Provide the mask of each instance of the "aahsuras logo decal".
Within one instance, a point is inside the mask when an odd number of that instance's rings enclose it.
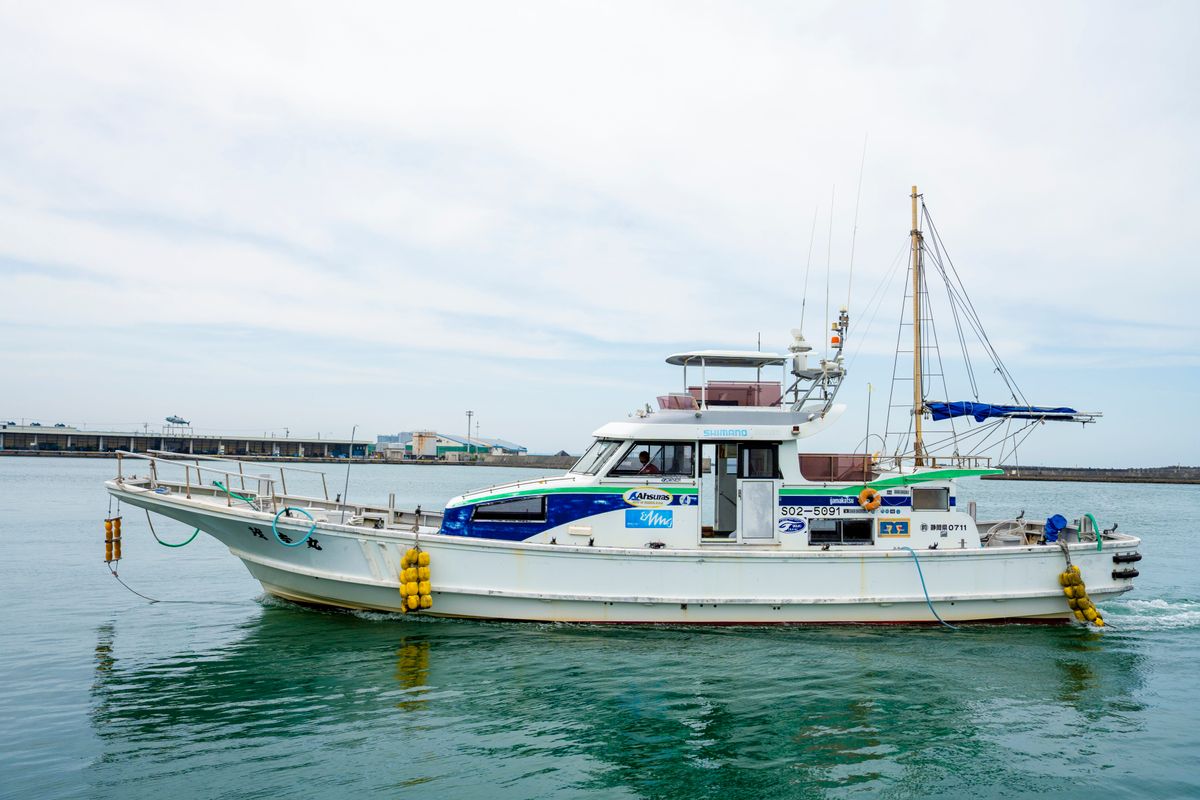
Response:
[[[672,503],[673,495],[668,491],[648,486],[630,489],[623,493],[623,500],[630,505],[643,508],[658,508],[668,506]]]

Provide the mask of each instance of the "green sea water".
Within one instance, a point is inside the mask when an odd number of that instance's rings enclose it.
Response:
[[[1089,512],[1145,539],[1137,591],[1101,607],[1112,627],[966,626],[956,632],[932,626],[739,628],[604,627],[416,620],[385,615],[313,611],[266,598],[241,565],[207,536],[178,551],[160,547],[150,537],[143,517],[127,513],[121,579],[161,603],[150,604],[116,583],[102,563],[102,523],[109,506],[101,481],[114,473],[113,461],[3,457],[0,461],[0,540],[6,569],[0,587],[0,797],[27,798],[513,798],[1039,797],[1200,797],[1200,596],[1188,510],[1200,496],[1199,487],[963,481],[960,498],[978,500],[981,517]],[[353,467],[350,497],[435,506],[464,489],[532,476],[528,470],[378,465]],[[165,521],[159,535],[180,540],[191,532]]]

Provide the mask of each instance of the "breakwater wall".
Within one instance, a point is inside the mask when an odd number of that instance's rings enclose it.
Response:
[[[1096,468],[1025,466],[1020,467],[1000,465],[1005,474],[984,476],[984,480],[1015,480],[1083,482],[1135,483],[1200,484],[1200,467],[1176,466],[1141,468]]]

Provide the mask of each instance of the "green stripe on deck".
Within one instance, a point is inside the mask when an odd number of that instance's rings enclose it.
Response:
[[[610,494],[619,496],[632,489],[650,488],[665,491],[675,495],[696,495],[698,491],[697,487],[677,486],[673,484],[659,485],[645,485],[617,487],[613,486],[578,486],[523,489],[482,496],[468,496],[463,502],[451,507],[522,496],[528,496],[558,494]]]
[[[780,496],[841,495],[856,495],[867,487],[879,489],[932,481],[949,480],[964,477],[998,474],[1004,474],[1002,469],[944,469],[910,475],[903,475],[862,484],[841,487],[817,486],[800,488],[786,487],[780,489]],[[477,496],[469,496],[461,503],[449,507],[453,507],[516,497],[558,494],[603,494],[622,495],[628,490],[638,488],[651,488],[669,492],[674,495],[694,495],[699,492],[696,487],[667,484],[652,485],[647,484],[638,486],[570,486],[521,489]]]
[[[821,487],[781,488],[780,496],[848,495],[857,495],[865,488],[881,489],[932,481],[950,480],[958,478],[996,474],[1003,474],[1003,469],[947,469],[909,475],[903,475],[851,486],[835,487],[825,486]]]

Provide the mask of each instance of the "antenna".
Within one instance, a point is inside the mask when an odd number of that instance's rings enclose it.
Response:
[[[348,487],[350,472],[350,468],[353,461],[353,453],[355,434],[356,436],[357,425],[353,425],[349,451],[344,488],[342,498],[343,508],[341,518],[342,522],[345,522],[348,493]]]
[[[832,235],[834,212],[834,201],[836,190],[836,184],[831,190],[831,206],[829,224],[829,231],[827,239],[827,267],[826,282],[825,305],[824,337],[826,341],[825,352],[827,357],[829,344],[828,340],[830,328],[829,321],[829,302],[831,263]]]
[[[846,307],[850,306],[856,238],[864,170],[868,136],[864,133],[864,140],[856,198],[854,219],[852,233],[849,266]]]
[[[799,330],[802,331],[804,323],[809,276],[811,271],[811,261],[813,249],[815,241],[815,230],[819,209],[819,205],[814,208],[814,213],[812,225],[810,233],[810,245],[808,251],[803,291],[802,296],[802,304]]]

